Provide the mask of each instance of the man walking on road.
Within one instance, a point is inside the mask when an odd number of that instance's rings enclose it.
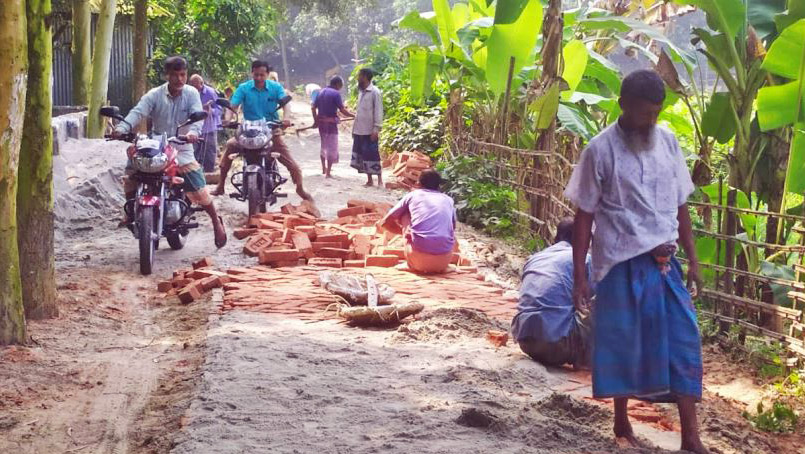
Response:
[[[590,294],[585,263],[589,243],[592,235],[592,280],[597,282],[593,313],[593,394],[595,398],[615,398],[614,432],[617,438],[634,446],[640,445],[628,420],[627,407],[629,398],[658,402],[672,402],[678,405],[682,432],[681,450],[702,454],[709,453],[700,440],[695,403],[701,399],[703,374],[700,339],[692,297],[700,280],[689,212],[686,202],[694,187],[680,148],[673,134],[655,125],[665,97],[663,80],[653,71],[643,70],[631,73],[623,80],[619,102],[623,113],[619,120],[590,141],[571,177],[564,194],[576,205],[573,242],[574,282],[573,299],[578,310],[586,310]],[[674,256],[678,239],[689,261],[687,277],[690,293],[683,282],[682,268]],[[595,234],[590,233],[595,221]]]
[[[331,173],[332,165],[339,162],[338,138],[339,134],[338,126],[339,122],[338,112],[349,118],[354,118],[354,114],[345,109],[340,91],[343,86],[343,79],[339,76],[334,76],[330,81],[329,85],[318,94],[312,104],[312,114],[314,121],[314,127],[318,127],[320,136],[322,172],[326,178],[332,178]]]
[[[215,89],[205,83],[201,75],[195,73],[190,79],[189,84],[198,90],[203,108],[209,114],[204,122],[201,133],[201,141],[194,144],[196,160],[200,163],[205,172],[214,172],[217,156],[217,135],[221,125],[221,118],[222,108],[214,102],[219,98]]]
[[[356,115],[353,127],[353,145],[351,166],[367,176],[366,186],[373,186],[373,175],[377,175],[378,185],[382,187],[382,168],[379,150],[379,135],[383,120],[383,108],[382,97],[379,89],[372,84],[374,73],[370,68],[364,68],[359,71],[358,82],[360,92],[356,110]]]
[[[285,95],[285,91],[279,83],[268,80],[269,66],[266,62],[258,60],[252,63],[252,75],[253,79],[240,85],[232,96],[231,104],[234,109],[242,105],[244,120],[255,121],[263,119],[278,122],[279,118],[277,111],[278,103]],[[288,170],[295,185],[297,194],[304,200],[313,201],[312,197],[304,190],[302,170],[292,157],[289,149],[282,139],[282,132],[278,127],[273,134],[271,152],[281,155],[278,159]],[[221,160],[220,180],[212,195],[223,195],[225,191],[226,178],[234,158],[240,149],[236,138],[231,138],[226,145],[226,150]],[[290,126],[291,111],[289,103],[283,107],[283,127]]]

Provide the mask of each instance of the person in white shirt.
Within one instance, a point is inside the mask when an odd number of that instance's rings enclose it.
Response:
[[[373,186],[373,175],[377,175],[378,185],[382,187],[382,167],[379,149],[379,135],[383,120],[383,107],[382,96],[378,88],[371,83],[375,73],[369,68],[363,68],[359,71],[358,82],[360,92],[356,109],[356,115],[353,125],[353,145],[351,167],[368,176],[366,186]]]
[[[699,454],[709,453],[700,440],[695,404],[702,396],[702,363],[700,338],[691,294],[701,284],[687,200],[695,188],[674,134],[656,125],[666,95],[663,80],[653,71],[639,70],[623,79],[619,102],[623,113],[618,121],[593,138],[583,152],[564,193],[576,206],[573,237],[574,285],[573,296],[576,309],[586,311],[590,294],[585,259],[592,236],[592,280],[596,282],[593,315],[593,394],[595,398],[615,398],[615,436],[635,446],[640,445],[628,420],[627,407],[629,398],[659,402],[674,402],[679,408],[682,433],[681,449]],[[690,293],[684,284],[681,265],[674,257],[678,240],[689,262],[687,277]]]

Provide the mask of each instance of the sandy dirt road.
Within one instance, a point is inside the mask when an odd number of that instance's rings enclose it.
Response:
[[[609,435],[609,409],[589,399],[588,381],[565,371],[549,370],[531,361],[510,345],[496,350],[482,338],[487,329],[507,327],[499,321],[447,311],[394,330],[357,330],[332,322],[305,323],[238,311],[217,315],[208,299],[185,307],[155,293],[155,282],[200,257],[210,256],[222,267],[252,263],[241,254],[242,242],[230,237],[227,247],[215,251],[209,220],[199,213],[200,229],[192,232],[183,251],[158,250],[153,277],[138,275],[136,243],[128,231],[116,228],[122,196],[119,189],[124,144],[99,141],[68,142],[56,162],[57,260],[61,314],[57,320],[30,323],[31,346],[0,349],[0,453],[314,453],[461,453],[490,452],[567,453],[618,452]],[[316,132],[285,137],[305,172],[305,184],[328,219],[351,198],[394,201],[396,196],[382,189],[362,187],[364,180],[348,167],[350,140],[342,135],[342,160],[333,171],[337,179],[327,180],[321,175]],[[751,432],[728,403],[719,401],[704,408],[706,438],[723,453],[785,452],[764,435]],[[245,204],[221,196],[215,200],[229,230],[244,223]],[[679,434],[642,423],[636,430],[659,446],[674,449]],[[467,231],[463,246],[489,249],[493,241]],[[311,124],[306,103],[293,103],[299,125]],[[291,202],[299,202],[290,183],[285,188]]]

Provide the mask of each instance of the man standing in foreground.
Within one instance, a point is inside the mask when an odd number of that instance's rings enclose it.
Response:
[[[253,79],[240,85],[232,96],[231,104],[234,109],[242,105],[244,119],[250,121],[264,120],[279,122],[279,116],[277,110],[279,101],[285,96],[285,91],[279,83],[268,79],[269,66],[266,62],[258,60],[252,63],[252,75]],[[282,139],[282,132],[278,127],[273,134],[271,151],[280,154],[278,160],[287,168],[296,187],[297,194],[304,200],[313,201],[312,197],[304,190],[302,170],[292,157],[289,149]],[[220,180],[212,195],[224,195],[226,179],[233,160],[240,149],[236,138],[231,138],[226,145],[226,150],[220,164]],[[283,127],[290,126],[291,111],[289,103],[283,107]]]
[[[221,118],[222,108],[215,103],[218,98],[216,91],[211,86],[206,85],[202,76],[197,73],[190,77],[189,84],[198,90],[203,108],[209,114],[204,122],[201,133],[202,140],[194,144],[196,160],[200,163],[205,172],[214,172],[217,157],[217,135],[221,125]]]
[[[686,202],[694,187],[682,153],[674,135],[655,125],[665,97],[665,87],[660,77],[653,71],[642,70],[631,73],[623,80],[619,102],[623,113],[619,120],[590,141],[570,179],[565,194],[577,207],[573,234],[574,302],[578,310],[586,310],[590,293],[584,261],[592,235],[592,280],[597,283],[593,317],[593,394],[595,398],[615,398],[615,436],[634,446],[640,446],[628,419],[627,406],[629,398],[658,402],[675,402],[679,410],[682,433],[681,449],[699,454],[708,454],[700,439],[695,405],[702,393],[702,366],[700,338],[691,295],[683,282],[681,265],[673,256],[679,241],[689,261],[687,280],[693,293],[700,280],[690,218]],[[596,226],[595,234],[591,233],[593,220]]]
[[[383,106],[381,93],[372,83],[374,72],[368,68],[364,68],[359,71],[358,77],[359,95],[353,127],[353,145],[351,166],[367,176],[366,186],[373,186],[373,175],[377,175],[378,186],[382,187],[382,167],[379,149],[379,135],[383,120]]]
[[[339,134],[338,125],[340,121],[338,112],[348,118],[354,118],[354,114],[345,109],[340,91],[343,87],[343,79],[339,76],[333,76],[329,82],[329,86],[319,92],[312,102],[312,114],[314,121],[314,127],[318,127],[321,145],[321,151],[320,155],[322,166],[322,172],[326,178],[331,178],[332,165],[339,162],[338,138]]]

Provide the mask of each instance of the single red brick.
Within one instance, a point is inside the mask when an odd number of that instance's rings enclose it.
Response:
[[[317,235],[315,226],[299,226],[295,229],[299,232],[306,234],[310,240],[311,241],[317,240],[316,239]]]
[[[467,267],[472,265],[472,261],[470,259],[463,256],[460,256],[459,260],[457,264],[462,267]]]
[[[250,274],[254,272],[254,271],[248,268],[242,267],[234,267],[227,270],[227,274],[238,276],[236,275]]]
[[[316,257],[327,258],[337,258],[343,260],[347,260],[351,259],[354,253],[351,249],[331,248],[323,248],[316,252]]]
[[[299,258],[299,250],[295,249],[273,250],[266,249],[259,252],[259,264],[270,264],[276,262],[286,262],[296,260]]]
[[[179,278],[181,279],[173,278],[172,283],[173,287],[178,288],[182,288],[188,285],[194,281],[193,279],[189,278]]]
[[[162,293],[163,293],[167,292],[173,288],[173,282],[171,281],[160,281],[157,286],[157,290]]]
[[[273,230],[280,230],[284,228],[284,224],[277,222],[273,220],[259,219],[257,224],[260,229]]]
[[[178,297],[181,303],[185,304],[189,304],[201,297],[201,292],[196,284],[190,284],[178,292]]]
[[[205,257],[196,261],[192,264],[193,269],[197,269],[207,267],[213,266],[214,264],[213,259],[209,257]]]
[[[179,278],[179,279],[184,278],[184,276],[186,272],[185,270],[177,270],[173,272],[173,277],[174,279]]]
[[[401,259],[405,259],[406,258],[404,249],[400,248],[398,248],[384,247],[380,253],[383,255],[392,255],[396,256]]]
[[[385,188],[389,190],[396,190],[403,189],[403,187],[400,183],[396,182],[386,182],[385,184]]]
[[[375,207],[375,203],[363,200],[353,199],[347,201],[347,208],[358,207],[364,207],[367,212],[373,211]]]
[[[286,204],[281,207],[281,211],[282,213],[292,215],[296,213],[298,209],[297,207],[290,203]]]
[[[459,263],[461,257],[460,254],[454,253],[453,254],[450,263],[456,265]]]
[[[292,239],[294,247],[299,250],[301,254],[305,257],[309,259],[315,257],[312,244],[307,234],[301,232],[297,232],[292,235]]]
[[[260,251],[271,245],[273,242],[268,236],[264,235],[255,235],[248,240],[244,246],[243,253],[251,257],[257,257]]]
[[[399,257],[395,255],[370,255],[366,257],[365,266],[370,267],[370,266],[385,267],[392,267],[396,266],[399,262]]]
[[[291,229],[286,229],[282,231],[282,235],[280,241],[283,243],[292,243],[292,238],[295,233],[297,233],[295,230]]]
[[[338,218],[352,216],[356,216],[360,214],[364,214],[366,212],[366,208],[362,206],[353,206],[355,207],[346,208],[338,211],[337,214]]]
[[[230,276],[218,276],[214,277],[215,281],[214,284],[214,288],[220,288],[231,281],[231,280]]]
[[[296,216],[298,216],[303,219],[309,221],[317,222],[319,219],[315,216],[311,214],[301,211],[300,211],[296,213]]]
[[[237,239],[241,240],[246,238],[257,232],[259,230],[256,228],[241,228],[237,229],[234,229],[233,234],[233,236]]]
[[[203,292],[207,292],[213,289],[213,288],[217,288],[217,278],[220,276],[211,276],[206,278],[202,279],[200,284],[202,288]]]
[[[308,265],[313,266],[340,268],[342,267],[342,260],[339,258],[313,258],[308,261]]]
[[[352,241],[353,247],[357,256],[361,258],[364,258],[371,253],[372,248],[371,239],[370,235],[358,234],[353,237]]]
[[[279,261],[270,263],[270,265],[274,268],[278,268],[293,267],[301,265],[298,259],[297,260]]]
[[[323,242],[317,241],[312,243],[312,245],[314,252],[317,252],[324,248],[340,248],[342,244],[339,242]]]
[[[351,241],[347,233],[338,233],[336,234],[330,233],[326,234],[318,234],[316,241],[319,242],[323,242],[338,243],[345,247],[349,247]]]
[[[378,213],[367,213],[363,214],[357,216],[357,220],[361,223],[367,226],[371,226],[374,225],[384,217]]]
[[[347,260],[343,262],[343,266],[346,268],[364,268],[365,266],[365,260]]]
[[[331,224],[342,225],[357,224],[358,220],[356,216],[346,216],[344,217],[340,217],[332,221],[330,221]]]

